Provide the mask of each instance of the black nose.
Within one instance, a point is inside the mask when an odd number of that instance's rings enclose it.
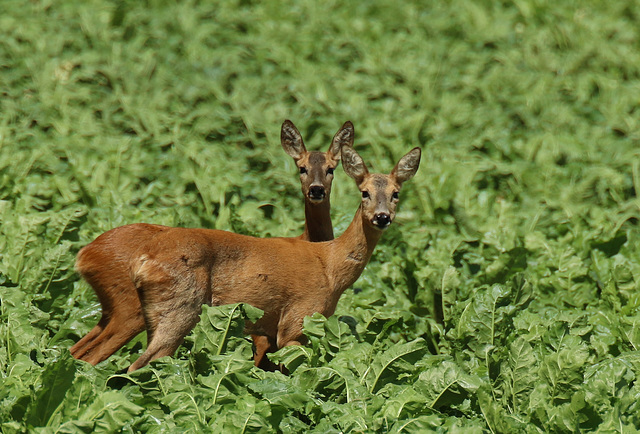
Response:
[[[383,213],[379,213],[374,216],[373,223],[377,226],[381,228],[385,228],[391,223],[391,219],[389,214]]]
[[[324,187],[320,186],[311,186],[309,190],[309,197],[312,199],[323,199],[325,195],[325,191]]]

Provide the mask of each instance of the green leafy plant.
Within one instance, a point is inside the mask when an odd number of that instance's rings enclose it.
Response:
[[[387,0],[340,2],[219,1],[215,2],[8,1],[0,6],[0,268],[0,430],[7,433],[48,432],[635,432],[640,425],[640,235],[640,154],[639,150],[640,8],[634,1],[576,3],[535,1],[392,2]],[[409,147],[420,146],[424,153],[419,173],[405,188],[396,221],[385,233],[363,275],[341,299],[334,317],[308,316],[304,325],[309,345],[281,349],[270,357],[290,372],[265,372],[253,367],[251,343],[242,327],[262,314],[246,304],[203,309],[200,322],[176,353],[129,375],[125,371],[147,345],[144,333],[95,368],[72,358],[67,349],[94,326],[101,312],[93,291],[73,270],[77,250],[112,227],[137,222],[221,229],[263,237],[300,235],[304,218],[295,166],[280,149],[279,128],[288,117],[300,128],[309,149],[325,149],[337,127],[349,119],[356,125],[356,148],[375,171],[386,171]],[[349,225],[359,199],[352,182],[338,169],[332,192],[332,215],[337,235]]]

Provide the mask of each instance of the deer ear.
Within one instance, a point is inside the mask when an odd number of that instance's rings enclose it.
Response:
[[[358,185],[362,182],[365,176],[369,173],[367,168],[363,160],[359,155],[352,147],[348,146],[344,146],[341,148],[342,156],[342,161],[343,167],[345,171],[349,176],[355,180]]]
[[[419,166],[421,156],[421,152],[420,148],[416,147],[400,159],[392,171],[390,175],[395,178],[397,182],[401,184],[413,177],[417,171]]]
[[[306,149],[300,133],[293,123],[289,120],[285,120],[282,126],[281,133],[281,144],[286,153],[296,160],[300,159],[306,151]]]
[[[346,121],[343,125],[339,131],[334,136],[328,152],[331,153],[336,160],[340,160],[341,148],[344,146],[353,147],[354,139],[354,127],[351,121]]]

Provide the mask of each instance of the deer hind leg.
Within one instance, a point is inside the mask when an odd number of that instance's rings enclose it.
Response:
[[[94,365],[106,359],[136,335],[144,330],[144,321],[140,303],[136,289],[130,276],[128,262],[115,251],[109,242],[105,241],[105,236],[109,234],[113,237],[115,232],[110,231],[79,251],[76,265],[76,269],[89,284],[97,296],[102,308],[102,315],[97,325],[85,336],[69,349],[75,358],[86,361]]]
[[[83,358],[87,352],[89,347],[91,347],[96,338],[101,334],[108,324],[110,320],[110,316],[103,311],[102,315],[99,321],[93,329],[69,349],[73,357],[77,359],[84,360]]]
[[[151,361],[164,356],[171,356],[183,342],[184,338],[198,322],[201,308],[197,310],[189,308],[185,308],[172,311],[155,325],[155,329],[151,332],[149,330],[147,350],[128,368],[128,373],[145,366]]]
[[[89,363],[95,365],[105,360],[118,350],[128,343],[132,339],[141,332],[145,330],[145,323],[141,312],[133,309],[119,309],[97,336],[74,353],[72,347],[72,354],[74,357]]]
[[[69,349],[74,358],[84,360],[85,355],[93,348],[97,345],[96,340],[100,341],[100,336],[111,320],[113,310],[116,305],[111,295],[112,287],[117,286],[117,281],[112,280],[110,275],[105,275],[100,272],[101,268],[99,267],[94,259],[95,254],[91,244],[80,251],[76,265],[77,270],[90,285],[98,297],[102,310],[101,318],[91,331]]]
[[[144,320],[137,292],[128,272],[123,267],[115,266],[108,270],[108,275],[82,273],[85,278],[91,285],[98,296],[102,309],[102,315],[97,325],[70,349],[74,358],[85,361],[94,365],[106,359],[142,331],[145,327]]]
[[[203,269],[193,270],[185,268],[167,266],[143,256],[134,267],[134,281],[141,301],[144,318],[148,334],[148,345],[146,351],[128,368],[129,373],[146,365],[151,361],[160,357],[172,355],[182,342],[184,338],[198,322],[206,296],[206,288],[197,282],[207,282]]]

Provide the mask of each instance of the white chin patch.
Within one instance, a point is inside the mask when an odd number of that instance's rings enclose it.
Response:
[[[384,225],[385,226],[381,225],[375,221],[372,222],[372,223],[374,227],[378,228],[376,229],[384,230],[389,227],[391,223],[390,222]]]

